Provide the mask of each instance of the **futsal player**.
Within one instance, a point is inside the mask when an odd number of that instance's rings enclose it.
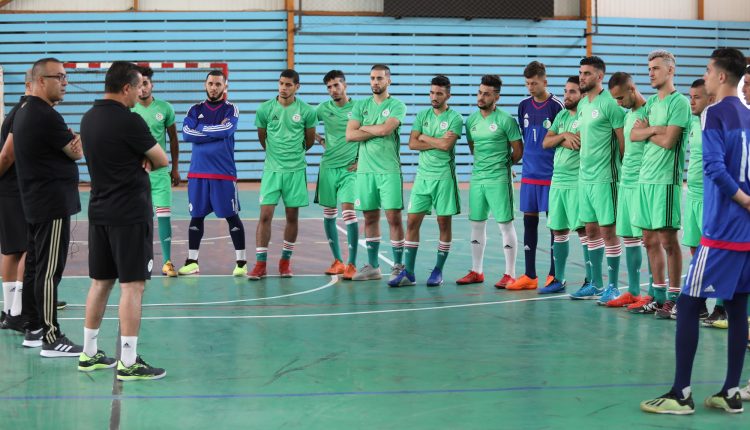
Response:
[[[553,121],[564,106],[559,99],[547,91],[546,67],[538,61],[531,61],[524,70],[525,83],[530,96],[520,102],[518,108],[518,121],[523,134],[524,155],[522,165],[522,174],[520,196],[520,209],[524,214],[524,235],[525,273],[515,281],[505,286],[509,290],[537,289],[538,285],[536,269],[536,253],[538,238],[539,212],[548,212],[550,187],[553,174],[553,161],[556,151],[552,148],[545,148],[542,143]],[[550,270],[544,284],[546,286],[553,282],[555,275],[555,259],[550,257]]]
[[[738,98],[738,85],[746,66],[745,55],[734,47],[713,50],[704,75],[705,88],[709,96],[715,97],[716,103],[706,108],[703,114],[703,141],[704,199],[703,228],[701,241],[687,271],[687,276],[677,303],[679,309],[675,336],[676,368],[674,383],[667,393],[655,399],[641,402],[640,407],[645,412],[668,414],[692,414],[695,410],[691,386],[691,375],[699,338],[699,315],[702,302],[707,298],[723,298],[729,323],[727,345],[727,372],[723,386],[717,393],[706,398],[703,405],[733,413],[744,411],[739,385],[748,342],[747,305],[750,288],[750,174],[747,163],[750,129],[750,110]]]
[[[200,244],[204,231],[204,218],[213,211],[217,217],[226,219],[231,239],[235,249],[236,264],[232,272],[232,276],[244,276],[247,272],[244,226],[239,216],[240,206],[236,183],[237,177],[234,155],[235,140],[234,136],[239,119],[239,111],[236,105],[226,100],[227,78],[222,70],[213,70],[206,75],[205,88],[207,96],[206,100],[191,107],[183,121],[182,138],[192,144],[192,154],[188,177],[189,210],[191,217],[188,234],[189,245],[187,262],[177,271],[181,275],[189,275],[199,273],[198,261]]]
[[[278,84],[278,96],[261,104],[257,110],[255,122],[260,143],[266,152],[266,156],[260,190],[260,214],[256,232],[256,264],[247,277],[251,280],[259,280],[267,275],[266,267],[268,246],[271,236],[271,225],[274,211],[280,199],[284,201],[286,220],[281,257],[278,268],[281,277],[292,277],[291,260],[298,232],[298,220],[299,208],[309,205],[307,189],[305,153],[314,143],[317,118],[314,109],[295,95],[300,86],[298,73],[290,68],[281,72]]]
[[[419,163],[411,193],[408,209],[407,228],[404,255],[405,268],[395,279],[389,282],[389,286],[395,287],[415,284],[415,262],[420,240],[419,231],[425,215],[435,209],[439,231],[439,235],[436,264],[426,282],[427,286],[440,286],[443,282],[442,272],[450,250],[452,237],[452,216],[460,213],[460,201],[456,176],[455,159],[455,144],[460,137],[463,126],[462,115],[448,106],[451,88],[450,80],[446,76],[438,75],[432,79],[429,94],[431,107],[418,113],[413,125],[409,141],[410,149],[419,151]]]
[[[388,89],[392,82],[390,68],[383,64],[376,64],[371,68],[370,77],[371,96],[356,103],[346,129],[346,141],[358,143],[358,162],[355,186],[355,208],[362,211],[365,219],[365,237],[368,259],[368,263],[359,269],[353,280],[358,281],[382,279],[381,271],[379,267],[380,227],[380,210],[384,209],[389,226],[394,265],[391,269],[389,281],[394,279],[403,271],[404,235],[401,214],[403,207],[403,179],[401,173],[399,132],[406,113],[406,107],[404,103],[389,94]]]
[[[497,108],[502,84],[500,77],[496,75],[483,75],[477,95],[477,105],[479,109],[468,117],[465,124],[466,136],[470,150],[474,157],[469,193],[469,216],[471,231],[472,267],[468,274],[456,281],[460,285],[479,283],[484,282],[483,262],[486,243],[486,223],[490,213],[494,216],[501,232],[505,259],[505,272],[501,279],[495,284],[495,288],[502,288],[512,282],[515,277],[515,263],[517,248],[517,238],[513,221],[514,205],[511,166],[520,160],[523,154],[521,135],[518,125],[508,113]]]
[[[163,150],[166,151],[166,140],[165,135],[169,135],[172,166],[171,170],[164,168],[154,170],[149,173],[153,205],[154,205],[158,224],[158,231],[163,259],[162,274],[171,277],[179,276],[171,260],[171,243],[172,237],[171,216],[172,194],[171,187],[179,185],[181,180],[179,172],[179,145],[175,123],[175,113],[171,104],[153,96],[153,70],[149,67],[141,67],[141,73],[143,80],[138,102],[132,110],[140,115],[146,122],[152,134]]]
[[[166,153],[152,135],[152,131],[142,117],[130,111],[137,103],[143,79],[137,66],[131,62],[117,61],[112,63],[105,76],[105,93],[103,99],[95,101],[93,106],[81,119],[81,134],[84,152],[91,179],[91,192],[88,211],[89,229],[89,275],[92,281],[86,301],[83,350],[79,354],[78,369],[85,372],[116,367],[116,380],[127,381],[160,379],[166,375],[166,370],[148,365],[137,353],[138,336],[141,320],[141,304],[146,281],[150,279],[153,262],[153,216],[150,177],[146,170],[157,170],[168,166]],[[119,306],[120,355],[119,360],[109,357],[97,347],[99,331],[113,285],[119,280],[121,290]]]
[[[324,150],[321,160],[316,190],[315,201],[323,207],[324,221],[324,230],[334,258],[334,262],[325,273],[329,275],[343,275],[344,280],[351,280],[356,273],[356,262],[359,232],[357,215],[354,209],[354,187],[356,178],[357,156],[357,143],[346,141],[346,127],[355,102],[347,95],[347,87],[345,75],[341,70],[331,70],[324,76],[323,81],[331,98],[318,106],[316,110],[317,118],[324,126],[324,136],[318,138]],[[345,266],[340,250],[336,220],[338,213],[337,205],[340,201],[342,212],[342,217],[346,226],[348,249],[348,258]]]

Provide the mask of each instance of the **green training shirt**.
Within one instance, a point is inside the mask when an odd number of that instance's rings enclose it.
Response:
[[[358,146],[356,142],[346,142],[345,135],[348,120],[351,119],[351,113],[355,103],[350,99],[344,106],[340,107],[332,100],[321,103],[316,110],[318,120],[323,122],[325,136],[325,149],[321,159],[321,168],[334,168],[347,167],[354,163],[357,157],[357,152]]]
[[[306,168],[305,130],[316,126],[317,118],[315,111],[311,106],[297,98],[290,106],[284,107],[278,101],[276,97],[261,104],[257,109],[255,123],[257,128],[265,128],[267,132],[266,143],[266,156],[264,164],[264,171],[275,172],[285,172],[301,170]]]
[[[170,103],[153,97],[152,103],[147,108],[138,102],[131,110],[132,111],[139,114],[144,120],[148,126],[151,133],[154,138],[164,151],[167,152],[166,143],[166,134],[167,128],[175,124],[175,113],[173,108]],[[161,168],[165,170],[168,166]]]
[[[467,140],[473,142],[474,150],[474,159],[471,182],[478,183],[509,183],[511,179],[511,149],[510,142],[522,139],[519,127],[511,115],[504,111],[497,109],[484,119],[480,111],[474,112],[466,121],[465,127]]]
[[[446,132],[451,131],[460,138],[463,127],[463,119],[460,113],[452,109],[448,108],[438,116],[434,112],[432,108],[428,108],[418,113],[413,125],[413,130],[434,138],[442,138]],[[436,149],[421,150],[419,154],[419,160],[417,172],[417,177],[424,179],[450,179],[455,177],[455,146],[448,151]]]
[[[558,145],[555,150],[553,168],[552,185],[558,188],[576,188],[579,181],[580,151],[571,149]],[[568,110],[564,109],[557,114],[549,130],[557,135],[567,132],[574,134],[579,133],[579,115]]]
[[[690,151],[687,178],[688,193],[692,198],[699,199],[703,199],[703,180],[704,176],[703,171],[702,148],[702,130],[700,117],[693,115],[691,119],[689,134],[688,138]]]
[[[400,124],[390,135],[382,137],[374,137],[366,141],[359,142],[358,149],[358,173],[401,173],[400,152]],[[406,105],[391,95],[380,104],[375,101],[375,97],[371,96],[357,102],[352,110],[352,120],[358,121],[362,126],[383,124],[390,118],[396,118],[402,123],[406,114]]]
[[[620,162],[619,144],[615,134],[614,130],[623,127],[625,113],[608,91],[602,90],[591,102],[586,94],[580,101],[577,108],[580,118],[579,130],[581,138],[580,163],[580,182],[588,184],[617,182],[619,176]]]
[[[686,97],[675,91],[662,99],[656,94],[650,97],[646,105],[648,118],[650,126],[675,126],[682,127],[683,131],[672,149],[666,149],[650,142],[645,145],[639,179],[639,183],[646,184],[666,184],[681,185],[684,166],[685,148],[690,127],[690,121],[691,113],[689,101]]]
[[[634,124],[637,120],[646,118],[646,104],[634,111],[632,109],[628,110],[625,116],[624,129],[625,148],[621,172],[620,183],[626,186],[635,186],[638,184],[640,171],[644,149],[645,141],[630,141],[630,134]]]

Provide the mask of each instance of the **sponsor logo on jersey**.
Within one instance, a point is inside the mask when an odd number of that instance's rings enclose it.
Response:
[[[150,272],[152,271],[153,265],[153,259],[150,259],[147,264],[147,271]]]
[[[292,120],[295,122],[299,122],[301,119],[301,115],[299,113],[295,113],[292,117]]]
[[[496,123],[491,123],[489,126],[489,130],[493,132],[496,131],[498,127]]]
[[[594,119],[598,118],[599,114],[599,111],[595,109],[591,111],[591,117]]]
[[[386,110],[383,110],[381,115],[384,117],[385,117],[389,116],[390,112],[390,110],[388,109],[384,109]]]
[[[279,119],[277,115],[275,113],[273,117],[272,116],[272,121],[278,121]]]
[[[476,132],[477,130],[476,125],[475,125],[473,126],[472,126],[471,130],[472,132]]]
[[[440,124],[440,129],[442,130],[446,130],[448,127],[448,123],[446,121],[442,121]]]
[[[429,121],[424,121],[423,123],[423,127],[428,127],[429,125]]]
[[[201,114],[199,114],[198,119],[200,119],[204,118],[204,116],[201,112]]]
[[[367,116],[368,115],[368,111],[366,110],[363,111],[363,116]]]
[[[164,115],[162,113],[158,112],[157,114],[156,112],[155,119],[158,121],[162,121],[164,119]]]

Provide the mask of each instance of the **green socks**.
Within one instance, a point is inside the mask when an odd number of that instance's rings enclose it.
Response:
[[[380,242],[381,238],[379,236],[374,238],[365,238],[368,257],[368,263],[374,268],[379,268],[379,258],[378,258]]]
[[[342,261],[337,228],[336,223],[337,209],[333,208],[324,208],[324,231],[327,239],[334,258],[337,260]]]
[[[291,259],[295,244],[295,243],[284,240],[283,245],[281,256],[281,259],[285,259],[287,260]]]
[[[626,262],[628,277],[628,291],[634,296],[638,296],[640,293],[640,271],[642,263],[642,241],[638,238],[624,238]]]
[[[419,242],[405,241],[403,249],[405,268],[409,274],[414,274],[415,263],[418,250]]]
[[[553,252],[556,275],[556,279],[563,283],[566,281],[566,263],[569,253],[569,234],[556,236],[554,237]]]
[[[157,215],[158,233],[162,251],[164,262],[171,261],[171,242],[172,238],[171,219],[171,212],[169,208],[161,208],[157,207],[156,210]]]
[[[393,257],[394,264],[403,264],[404,244],[404,240],[396,240],[398,241],[391,240],[392,249]]]
[[[603,288],[602,261],[603,262],[605,252],[604,241],[602,238],[594,240],[589,240],[589,255],[591,263],[591,269],[592,275],[591,282],[595,287],[600,289]]]
[[[451,246],[451,242],[447,242],[439,241],[438,244],[438,248],[436,266],[440,271],[442,271],[449,254]]]
[[[346,226],[348,249],[348,264],[356,264],[359,236],[358,223],[355,210],[345,210],[341,213]]]

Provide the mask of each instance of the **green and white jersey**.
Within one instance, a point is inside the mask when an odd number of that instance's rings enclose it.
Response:
[[[579,178],[580,156],[580,151],[567,148],[560,145],[555,149],[552,180],[552,185],[558,188],[577,188]],[[579,116],[577,112],[571,112],[570,110],[564,109],[557,114],[549,130],[557,135],[567,132],[574,134],[579,133]]]
[[[633,112],[633,109],[628,110],[625,116],[624,131],[625,149],[622,164],[620,183],[626,186],[634,186],[638,184],[645,143],[645,141],[630,141],[630,135],[634,124],[637,120],[646,118],[647,112],[645,104]]]
[[[472,183],[509,183],[511,179],[511,147],[510,142],[522,139],[518,124],[507,112],[497,109],[484,118],[479,110],[468,117],[465,126],[467,140],[473,142],[474,152],[474,160],[471,179]]]
[[[700,117],[693,115],[691,119],[689,134],[688,138],[690,151],[687,178],[688,194],[695,199],[703,199],[703,180],[704,176],[703,171],[702,148],[702,130]]]
[[[255,127],[266,129],[267,134],[266,141],[266,158],[264,164],[264,171],[275,172],[287,172],[305,169],[307,165],[305,157],[306,151],[304,138],[306,129],[315,127],[317,123],[317,117],[315,111],[311,106],[297,98],[288,106],[284,107],[278,101],[276,97],[261,104],[257,109],[255,121]]]
[[[382,137],[374,137],[366,141],[359,142],[358,149],[358,173],[401,173],[400,152],[400,124],[390,135]],[[352,120],[356,120],[363,126],[384,124],[390,118],[397,118],[401,124],[406,116],[406,105],[391,95],[380,104],[375,101],[375,97],[371,96],[357,102],[352,110]]]
[[[336,168],[348,166],[354,163],[357,157],[357,152],[358,146],[356,142],[346,142],[345,135],[348,120],[351,119],[352,111],[355,103],[350,99],[344,106],[340,107],[332,100],[321,103],[316,110],[318,120],[323,122],[325,136],[325,149],[321,159],[321,168]]]
[[[660,100],[658,94],[651,96],[647,102],[646,109],[650,126],[675,126],[682,127],[683,131],[672,149],[667,149],[650,142],[645,145],[642,163],[639,178],[639,183],[646,184],[666,184],[681,185],[684,166],[685,148],[690,127],[690,121],[691,113],[689,101],[686,97],[676,91]]]
[[[413,125],[412,130],[431,137],[438,138],[442,138],[446,132],[451,131],[460,138],[463,127],[463,119],[460,113],[449,108],[437,116],[431,107],[418,113]],[[455,145],[450,151],[446,151],[435,149],[421,150],[419,156],[419,162],[417,172],[417,177],[424,179],[450,179],[455,177]]]
[[[580,118],[579,130],[581,139],[580,161],[580,182],[586,184],[618,182],[620,164],[620,158],[619,145],[614,130],[623,127],[625,113],[608,91],[602,90],[591,102],[585,94],[579,103],[577,108]]]
[[[152,135],[161,148],[166,152],[166,134],[167,128],[175,124],[175,113],[171,104],[165,101],[153,97],[152,103],[146,107],[138,103],[130,110],[139,114],[147,124]],[[167,167],[161,168],[166,169]]]

